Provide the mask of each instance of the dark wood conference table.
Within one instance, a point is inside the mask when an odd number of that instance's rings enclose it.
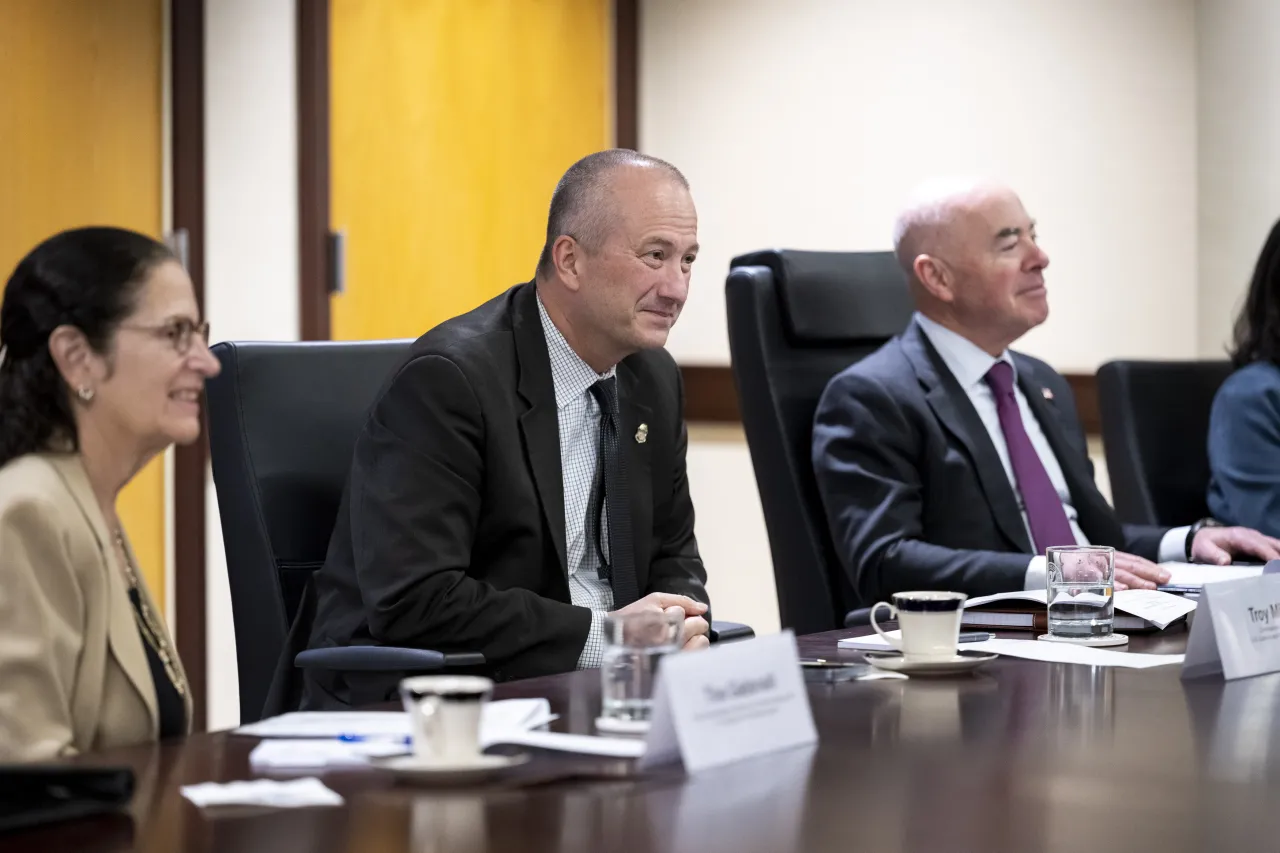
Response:
[[[348,801],[343,808],[200,811],[180,797],[180,784],[252,778],[247,757],[256,740],[215,732],[164,745],[83,756],[79,763],[134,766],[140,783],[130,817],[81,821],[0,839],[0,850],[47,851],[358,851],[362,853],[520,851],[735,851],[947,851],[1280,851],[1280,674],[1224,683],[1220,678],[1182,682],[1176,666],[1139,670],[1088,667],[1000,658],[968,677],[877,681],[809,686],[819,745],[767,756],[688,777],[673,769],[639,777],[626,762],[538,753],[511,784],[455,790],[404,787],[377,770],[346,771],[322,777]],[[562,730],[588,732],[599,707],[598,673],[582,672],[500,685],[495,698],[548,696]],[[857,659],[859,653],[838,651],[835,641],[854,632],[839,631],[799,638],[803,656]],[[1159,637],[1134,637],[1132,651],[1183,652],[1187,633],[1182,629]]]

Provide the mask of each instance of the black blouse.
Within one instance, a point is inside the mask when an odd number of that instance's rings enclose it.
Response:
[[[163,739],[186,734],[186,713],[185,704],[182,696],[166,671],[157,650],[147,641],[146,634],[140,628],[139,632],[145,648],[156,692],[159,716],[159,738]],[[131,602],[135,610],[136,618],[140,623],[143,618],[140,597],[137,588],[132,588],[129,592]]]

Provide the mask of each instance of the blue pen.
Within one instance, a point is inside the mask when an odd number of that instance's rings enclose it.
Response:
[[[351,734],[339,734],[336,738],[338,741],[350,743],[361,743],[372,742],[396,744],[400,744],[408,746],[412,745],[410,736],[397,737],[395,736],[370,736]]]
[[[1156,588],[1159,591],[1182,595],[1195,594],[1199,594],[1203,591],[1201,586],[1167,585],[1161,585]]]

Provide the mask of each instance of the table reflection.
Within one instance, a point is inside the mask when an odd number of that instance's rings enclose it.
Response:
[[[999,682],[991,676],[978,674],[957,678],[912,678],[905,681],[877,681],[874,693],[876,703],[871,716],[872,742],[878,744],[948,742],[984,737],[987,731],[1000,729],[1001,712]]]
[[[1110,742],[1113,738],[1115,722],[1115,670],[1110,667],[1097,667],[1059,664],[1050,667],[1048,674],[1048,695],[1044,725],[1054,741],[1065,746],[1091,746]]]
[[[1208,771],[1217,780],[1243,782],[1269,782],[1280,779],[1280,674],[1241,679],[1227,682],[1218,693],[1211,734],[1208,741]]]
[[[415,853],[483,853],[489,849],[486,804],[480,797],[463,797],[421,798],[413,801],[410,812],[410,848]]]

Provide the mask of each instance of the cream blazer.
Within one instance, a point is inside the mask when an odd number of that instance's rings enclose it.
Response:
[[[154,682],[110,534],[78,454],[42,453],[22,456],[0,468],[0,761],[32,761],[157,740],[159,723]],[[190,690],[185,690],[188,723],[191,718]],[[151,603],[145,586],[139,592]]]

